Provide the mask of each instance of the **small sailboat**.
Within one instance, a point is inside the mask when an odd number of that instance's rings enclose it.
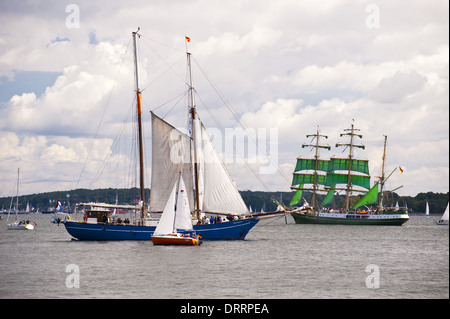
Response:
[[[19,180],[20,170],[18,167],[17,184],[17,194],[16,198],[15,217],[15,222],[11,223],[7,223],[7,229],[10,230],[33,230],[34,228],[35,223],[32,223],[28,220],[23,220],[19,221],[17,217],[18,209],[19,205],[18,204],[19,184]],[[11,206],[10,208],[7,220],[8,222],[10,216]],[[27,205],[27,211],[28,209],[28,203]]]
[[[447,204],[447,206],[440,220],[435,223],[438,225],[449,225],[449,204]]]
[[[34,229],[34,225],[27,220],[25,221],[16,221],[13,223],[7,224],[7,229],[10,230],[32,230]]]
[[[429,218],[429,205],[427,201],[426,204],[426,208],[425,212],[426,218]]]
[[[160,220],[151,238],[154,245],[187,245],[196,246],[200,243],[199,238],[195,234],[191,220],[191,216],[188,197],[185,185],[180,173],[178,181],[174,186],[168,201],[161,216]],[[180,230],[184,232],[177,232]]]

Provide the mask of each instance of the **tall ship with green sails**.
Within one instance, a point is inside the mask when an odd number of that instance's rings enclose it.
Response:
[[[349,143],[337,143],[335,147],[344,147],[348,149],[348,156],[344,158],[331,157],[327,159],[320,157],[320,150],[331,150],[331,146],[321,144],[322,140],[329,137],[321,134],[319,130],[314,134],[306,136],[312,139],[310,144],[303,144],[301,148],[311,148],[315,154],[313,158],[298,157],[293,176],[291,190],[295,188],[296,192],[290,204],[293,208],[291,214],[297,224],[332,224],[355,225],[401,225],[409,220],[407,208],[397,207],[384,207],[383,202],[383,189],[387,180],[396,169],[386,177],[385,172],[385,160],[387,139],[385,135],[382,168],[381,175],[371,188],[370,183],[369,160],[355,158],[355,149],[365,149],[364,145],[355,143],[356,138],[363,139],[358,130],[352,124],[350,129],[345,129],[341,136],[349,139]],[[332,207],[335,195],[345,192],[345,201],[343,207]],[[310,204],[303,198],[303,205],[299,207],[302,200],[303,191],[312,191],[312,199]],[[350,206],[354,192],[363,195],[356,204]],[[326,194],[321,202],[317,201],[320,193]]]

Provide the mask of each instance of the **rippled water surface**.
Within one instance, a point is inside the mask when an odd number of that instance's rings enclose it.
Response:
[[[177,247],[153,246],[152,241],[94,242],[72,241],[64,226],[50,223],[51,215],[29,215],[29,219],[38,222],[34,231],[12,231],[6,229],[6,215],[0,222],[0,298],[185,298],[179,294],[184,289],[189,292],[189,298],[449,298],[449,226],[435,226],[433,218],[414,216],[402,227],[376,226],[296,225],[290,217],[286,226],[283,218],[276,220],[264,220],[252,229],[245,241],[206,241],[201,247]],[[377,265],[379,272],[379,289],[369,289],[366,285],[366,277],[376,274],[365,270],[368,265]],[[79,269],[79,288],[67,288],[66,280],[71,287],[76,280],[75,268]]]

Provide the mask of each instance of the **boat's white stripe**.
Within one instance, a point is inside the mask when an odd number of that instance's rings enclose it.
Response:
[[[244,222],[224,227],[216,227],[209,229],[201,227],[197,230],[202,232],[215,231],[228,229],[235,228],[248,225],[249,223],[250,222],[242,221]],[[118,232],[125,232],[129,233],[131,232],[138,233],[136,232],[145,233],[153,233],[155,229],[151,230],[140,230],[132,229],[134,230],[128,229],[119,229],[107,228],[107,231]],[[65,225],[69,226],[69,228],[74,229],[86,230],[91,231],[104,231],[104,230],[100,228],[74,227],[70,227],[70,226],[70,222]],[[147,227],[145,226],[135,226],[138,227]],[[71,222],[71,223],[75,223],[76,222]],[[222,224],[226,224],[226,221],[225,223]],[[82,223],[77,223],[80,224]],[[153,227],[155,226],[150,226]]]

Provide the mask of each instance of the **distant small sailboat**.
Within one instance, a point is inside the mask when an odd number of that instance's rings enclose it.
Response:
[[[34,229],[34,225],[28,221],[16,221],[13,223],[7,224],[7,229],[10,230],[32,230]]]
[[[178,183],[175,184],[167,203],[164,209],[159,222],[151,238],[154,245],[190,245],[197,246],[200,242],[194,231],[191,219],[188,197],[185,184],[180,173]],[[178,232],[178,230],[184,231],[182,233]]]
[[[7,224],[7,229],[10,230],[33,230],[34,228],[34,224],[27,220],[22,221],[18,221],[17,215],[18,211],[18,200],[19,186],[19,182],[20,168],[18,168],[17,183],[17,190],[16,201],[15,214],[16,218],[15,222]],[[10,213],[11,209],[11,206],[10,208],[7,220],[9,220]],[[29,209],[29,205],[27,203],[27,214]]]
[[[426,204],[426,208],[425,212],[426,218],[429,218],[429,205],[427,201]]]
[[[449,225],[449,204],[448,202],[446,209],[443,214],[440,220],[435,223],[438,225]]]

